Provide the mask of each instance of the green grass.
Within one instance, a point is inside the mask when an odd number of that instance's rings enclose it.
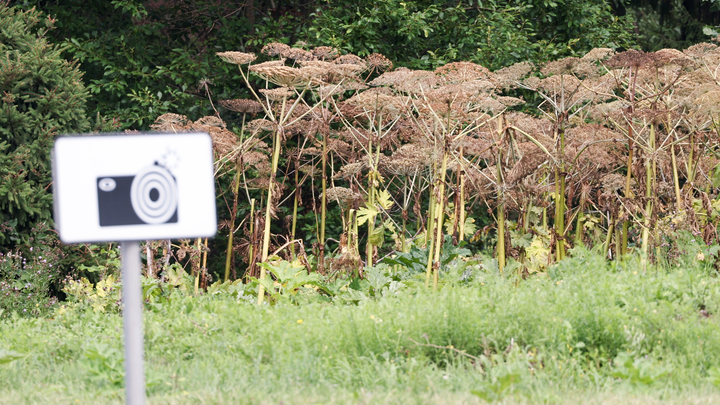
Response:
[[[375,300],[363,300],[357,305],[322,304],[257,306],[224,295],[192,297],[178,295],[168,303],[145,312],[146,352],[149,403],[439,403],[485,403],[478,395],[508,403],[625,403],[654,404],[719,403],[720,329],[717,319],[720,305],[720,282],[715,273],[690,259],[680,267],[655,268],[643,275],[632,259],[623,268],[588,254],[581,254],[551,269],[547,275],[516,282],[496,274],[477,272],[472,282],[461,283],[447,274],[439,292],[433,293],[414,285]],[[10,317],[0,321],[0,349],[22,353],[24,357],[0,366],[0,403],[109,403],[122,401],[122,319],[118,314],[97,312],[81,306],[49,319]]]

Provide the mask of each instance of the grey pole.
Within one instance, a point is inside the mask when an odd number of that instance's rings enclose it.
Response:
[[[126,405],[143,405],[145,401],[145,389],[143,345],[142,296],[140,280],[141,266],[140,244],[136,241],[121,242],[122,268],[123,322],[124,326]]]

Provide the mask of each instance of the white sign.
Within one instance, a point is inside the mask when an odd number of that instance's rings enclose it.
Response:
[[[61,240],[66,243],[190,238],[214,236],[217,228],[213,168],[212,140],[208,134],[202,133],[169,134],[66,136],[57,138],[52,152],[55,223]]]

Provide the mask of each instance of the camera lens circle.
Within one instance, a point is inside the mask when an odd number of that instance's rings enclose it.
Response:
[[[146,223],[151,224],[158,224],[167,222],[174,214],[177,209],[177,185],[175,180],[168,170],[161,166],[153,165],[144,167],[134,177],[131,187],[131,204],[137,216]]]

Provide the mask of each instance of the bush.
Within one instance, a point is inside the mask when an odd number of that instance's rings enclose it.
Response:
[[[40,221],[51,221],[52,208],[50,151],[55,136],[62,133],[87,131],[89,127],[85,112],[87,93],[81,79],[82,75],[74,62],[69,62],[61,58],[62,47],[48,43],[44,35],[53,27],[54,19],[44,18],[36,10],[22,11],[0,4],[0,96],[3,102],[0,108],[0,206],[0,225],[14,229],[16,237],[10,238],[6,232],[0,232],[0,246],[13,246],[23,242],[34,225]]]
[[[64,273],[59,265],[65,255],[60,248],[59,242],[47,228],[46,223],[41,223],[31,232],[36,236],[29,240],[31,247],[27,248],[25,253],[19,248],[4,253],[0,252],[0,318],[16,313],[25,316],[38,316],[45,315],[57,302],[57,298],[50,294],[51,290],[60,282]]]

